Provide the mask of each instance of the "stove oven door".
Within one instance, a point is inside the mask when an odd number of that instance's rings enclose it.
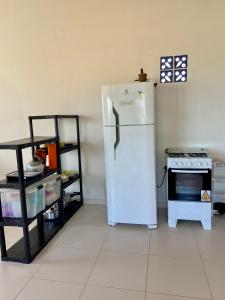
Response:
[[[201,191],[211,191],[211,169],[178,169],[168,168],[168,200],[191,201],[201,201]]]

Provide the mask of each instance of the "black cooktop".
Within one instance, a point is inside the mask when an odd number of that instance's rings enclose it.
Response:
[[[167,148],[165,151],[168,156],[168,157],[175,158],[206,158],[208,157],[207,152],[208,151],[204,148],[198,148],[179,147],[175,148]]]

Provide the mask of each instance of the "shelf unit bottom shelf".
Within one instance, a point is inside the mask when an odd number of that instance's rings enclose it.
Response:
[[[48,224],[44,222],[43,227],[44,225],[45,237],[45,241],[42,243],[40,243],[38,233],[38,229],[36,225],[29,233],[30,239],[31,256],[31,260],[27,261],[24,257],[24,238],[22,238],[17,242],[10,248],[7,251],[7,257],[2,257],[3,262],[4,261],[8,261],[26,263],[31,263],[33,260],[48,243],[62,227],[61,225],[58,225],[52,228]]]
[[[82,205],[82,203],[83,202],[79,201],[74,200],[76,201],[71,201],[64,209],[64,219],[66,223],[76,212]]]
[[[44,229],[44,237],[45,239],[43,243],[40,243],[38,232],[38,227],[36,226],[29,232],[31,252],[31,259],[32,260],[28,261],[24,258],[24,238],[22,238],[7,250],[7,257],[2,257],[2,261],[7,261],[18,262],[27,264],[31,263],[34,259],[49,242],[57,233],[63,226],[64,225],[61,225],[56,222],[48,222],[44,221],[43,223]],[[66,223],[76,212],[82,205],[82,201],[71,201],[64,209],[64,223]]]

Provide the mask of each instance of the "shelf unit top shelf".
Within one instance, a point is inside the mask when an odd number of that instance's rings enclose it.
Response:
[[[78,145],[77,144],[73,144],[75,145],[62,147],[60,149],[60,154],[63,154],[74,150],[78,149]]]
[[[50,137],[36,136],[32,138],[27,138],[11,141],[3,143],[0,143],[0,149],[9,149],[13,150],[22,149],[34,146],[56,142],[58,141],[58,138],[56,137]]]
[[[40,119],[47,119],[62,118],[79,118],[79,115],[39,115],[37,116],[29,116],[29,119],[37,120]]]
[[[63,190],[64,189],[65,189],[71,185],[75,182],[80,178],[80,175],[79,174],[75,174],[75,175],[70,177],[70,179],[66,182],[62,183]]]

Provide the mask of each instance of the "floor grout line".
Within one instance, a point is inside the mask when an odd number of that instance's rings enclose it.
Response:
[[[17,299],[18,297],[22,292],[28,285],[31,281],[32,280],[32,276],[31,278],[29,278],[28,282],[24,285],[22,289],[18,291],[18,292],[15,296],[14,298],[13,296],[13,300]]]
[[[30,277],[29,275],[29,279],[28,281],[25,285],[16,295],[14,299],[15,300],[18,298],[18,297],[22,292],[34,278],[35,274],[39,271],[42,266],[42,263],[45,262],[41,260],[39,264],[38,262],[39,265],[32,275]],[[53,249],[52,247],[51,251],[54,250],[57,245],[53,245]],[[48,253],[45,258],[49,256],[51,254],[49,253]],[[34,260],[40,255],[42,254],[40,252],[39,254]]]
[[[213,297],[212,299],[206,298],[200,298],[195,296],[194,299],[192,296],[190,299],[190,296],[184,296],[172,294],[170,294],[159,292],[161,293],[157,292],[148,292],[148,294],[160,295],[171,296],[177,297],[180,298],[184,298],[184,300],[186,299],[190,300],[188,299],[199,300],[213,300]]]
[[[148,254],[147,269],[146,275],[145,290],[145,300],[147,299],[147,290],[148,276],[150,274],[148,274],[150,259],[150,250],[151,236],[151,232],[149,232],[149,239],[148,250]]]
[[[193,232],[189,231],[191,232],[186,232],[181,230],[183,229],[178,229],[179,227],[175,230],[174,230],[167,228],[169,229],[164,229],[160,227],[160,225],[159,223],[158,229],[155,230],[158,230],[159,233],[169,233],[180,234],[189,235],[193,235]]]
[[[91,269],[91,270],[83,287],[79,297],[78,300],[80,300],[82,296],[87,285],[89,279],[95,266],[96,266],[98,259],[100,256],[102,252],[102,250],[104,246],[106,240],[111,231],[111,228],[106,234],[106,235],[102,243],[102,245],[96,258],[92,268]]]
[[[144,253],[136,252],[131,252],[127,251],[115,250],[106,249],[102,249],[102,251],[106,252],[110,252],[123,254],[127,254],[139,256],[146,256],[150,253],[147,252],[145,253],[143,252]]]
[[[211,289],[209,281],[206,270],[203,258],[202,257],[202,256],[198,242],[196,235],[193,229],[195,241],[197,245],[197,248],[200,256],[200,260],[203,268],[203,271],[205,275],[209,290],[209,291],[211,295],[211,299],[213,299],[213,295]]]
[[[193,261],[199,261],[200,259],[200,257],[185,257],[180,255],[180,256],[163,255],[161,255],[150,253],[149,256],[160,257],[164,258],[168,258],[176,260],[180,260]]]
[[[104,285],[89,283],[85,285],[92,286],[102,288],[114,289],[124,291],[137,292],[145,294],[145,290],[137,289],[131,289],[119,287],[112,286],[108,285],[109,286]],[[207,300],[209,300],[208,298]]]

